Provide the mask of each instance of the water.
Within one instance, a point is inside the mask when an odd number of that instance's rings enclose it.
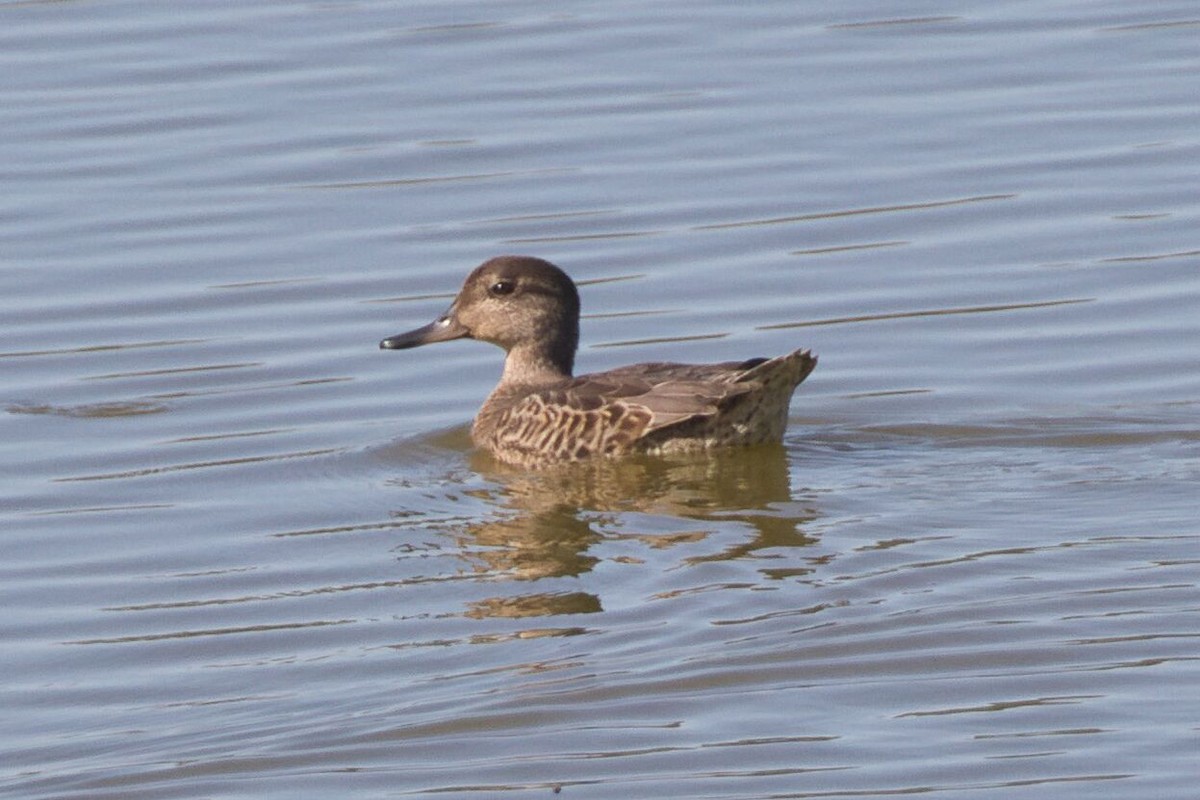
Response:
[[[1200,265],[1196,15],[1189,4],[1059,3],[758,4],[426,3],[289,4],[11,3],[0,7],[0,128],[6,145],[0,213],[0,527],[3,532],[0,793],[19,798],[398,797],[871,797],[910,793],[997,797],[1191,797],[1196,746],[1197,682]],[[468,341],[400,353],[378,351],[377,340],[438,315],[470,267],[503,251],[556,261],[583,284],[583,371],[643,360],[717,361],[813,347],[822,363],[797,394],[784,445],[687,460],[642,459],[534,474],[501,470],[471,451],[465,427],[499,372],[499,351]]]

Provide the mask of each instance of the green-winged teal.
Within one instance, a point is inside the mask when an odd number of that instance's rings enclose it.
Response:
[[[534,257],[504,256],[488,260],[470,274],[447,312],[427,326],[382,340],[382,349],[403,349],[461,338],[472,338],[497,344],[507,352],[502,378],[480,409],[472,428],[473,441],[505,463],[528,467],[631,452],[679,452],[718,446],[778,441],[783,435],[792,393],[814,368],[818,359],[806,349],[775,358],[711,364],[642,363],[577,377],[571,376],[579,335],[579,297],[574,283],[560,268]]]

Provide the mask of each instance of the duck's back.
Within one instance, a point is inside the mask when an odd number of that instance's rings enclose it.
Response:
[[[778,358],[709,364],[644,363],[572,378],[550,387],[500,386],[487,400],[476,419],[472,434],[477,444],[507,463],[530,466],[638,451],[671,453],[717,446],[751,444],[780,440],[785,428],[791,395],[816,365],[816,357],[805,349]]]

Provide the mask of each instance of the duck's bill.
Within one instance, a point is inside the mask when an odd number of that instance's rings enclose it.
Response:
[[[451,314],[446,314],[429,324],[417,329],[385,338],[380,343],[381,349],[407,349],[427,344],[463,338],[470,335],[468,330],[457,322]]]

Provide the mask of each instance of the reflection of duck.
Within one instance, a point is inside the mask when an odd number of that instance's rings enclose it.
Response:
[[[470,600],[464,614],[471,617],[535,618],[593,613],[603,610],[602,596],[586,590],[592,582],[576,582],[602,564],[642,563],[640,551],[679,552],[677,563],[750,561],[766,579],[795,578],[811,571],[812,565],[804,551],[815,541],[804,529],[817,515],[813,497],[792,497],[787,452],[779,443],[661,456],[634,453],[622,459],[602,459],[551,465],[536,471],[505,465],[481,452],[471,457],[471,466],[484,480],[484,486],[468,493],[493,508],[484,520],[456,517],[443,526],[477,573],[529,586],[528,591],[511,584],[496,596]],[[522,629],[518,636],[571,635],[585,632],[581,627]]]
[[[592,569],[598,560],[586,552],[604,538],[634,538],[653,548],[705,540],[715,528],[740,522],[754,533],[727,551],[700,556],[700,560],[736,559],[762,550],[806,546],[814,541],[801,530],[815,515],[811,508],[797,506],[792,500],[786,455],[782,445],[724,449],[704,454],[679,454],[671,456],[632,455],[618,460],[604,459],[557,465],[531,473],[500,465],[482,456],[473,465],[498,486],[492,496],[505,511],[503,518],[467,526],[475,541],[491,547],[482,556],[492,569],[508,570],[514,577],[525,579],[584,574]],[[641,514],[620,524],[618,533],[603,532],[613,526],[613,514]],[[650,530],[630,531],[650,519],[657,518]]]
[[[579,336],[579,297],[572,279],[551,263],[531,257],[504,256],[489,260],[471,272],[448,312],[427,326],[382,340],[382,349],[402,349],[465,337],[496,343],[507,351],[503,376],[478,413],[471,432],[475,443],[506,463],[527,467],[633,452],[677,453],[724,445],[742,445],[778,441],[785,430],[790,396],[816,365],[817,358],[805,349],[775,358],[708,364],[643,363],[573,378],[572,369]]]

